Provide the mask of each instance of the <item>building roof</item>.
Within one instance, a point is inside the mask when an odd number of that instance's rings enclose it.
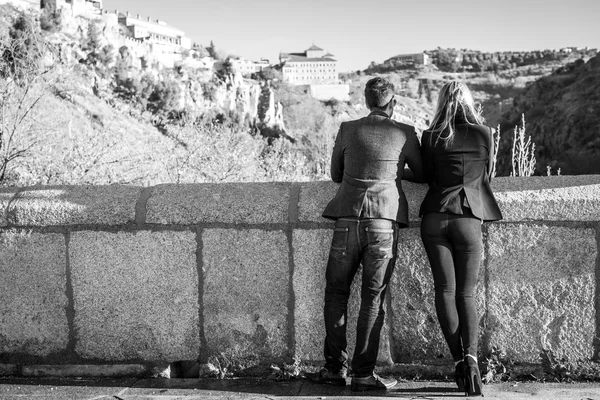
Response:
[[[310,48],[305,51],[323,51],[323,49],[313,44]]]
[[[328,57],[333,58],[334,56],[333,54],[329,53],[326,54],[322,57]]]
[[[338,61],[334,59],[327,57],[314,57],[310,58],[302,56],[290,55],[286,62],[317,62]]]

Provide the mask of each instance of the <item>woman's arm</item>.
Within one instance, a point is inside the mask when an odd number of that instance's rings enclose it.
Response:
[[[431,148],[431,132],[424,132],[421,139],[421,153],[423,164],[424,178],[426,183],[427,183],[431,186],[434,180],[434,165],[433,154]]]

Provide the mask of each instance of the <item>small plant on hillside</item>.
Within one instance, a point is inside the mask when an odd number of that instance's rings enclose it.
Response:
[[[494,177],[496,176],[496,170],[497,158],[500,142],[500,125],[498,124],[496,131],[492,131],[492,138],[494,142],[493,162],[491,176]]]
[[[530,176],[534,174],[536,161],[535,156],[535,143],[533,143],[530,136],[525,139],[525,118],[523,113],[522,115],[522,127],[516,126],[515,125],[512,150],[512,171],[511,176],[519,177]]]
[[[171,117],[173,113],[177,112],[180,108],[180,102],[182,94],[179,84],[175,79],[167,78],[158,82],[154,87],[152,92],[148,98],[147,103],[147,108],[155,114],[162,116]]]
[[[84,61],[88,65],[94,68],[97,73],[103,77],[107,76],[109,74],[110,68],[115,59],[115,49],[111,44],[105,43],[105,39],[99,22],[91,22],[88,28],[87,36],[84,41],[81,49],[88,53]]]
[[[55,6],[51,4],[45,4],[42,10],[39,21],[40,21],[40,26],[42,30],[51,33],[59,32],[62,28],[62,15],[60,10],[57,10]]]
[[[546,170],[546,174],[547,176],[551,176],[552,174],[552,167],[548,165]],[[559,176],[561,175],[561,167],[557,168],[556,175]]]

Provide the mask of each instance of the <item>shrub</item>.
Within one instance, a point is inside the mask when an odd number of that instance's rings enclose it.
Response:
[[[45,50],[45,43],[42,38],[40,30],[31,17],[25,13],[21,13],[15,20],[9,29],[8,36],[3,38],[0,46],[2,58],[0,68],[0,75],[5,78],[29,80],[31,74],[39,68],[39,63]]]
[[[525,140],[525,118],[523,113],[522,115],[522,127],[515,126],[514,131],[512,151],[511,155],[512,165],[512,169],[511,176],[519,176],[521,177],[534,175],[536,161],[534,151],[535,153],[535,145],[531,140],[530,136]]]
[[[44,31],[51,33],[59,32],[62,28],[62,15],[60,10],[57,10],[55,6],[50,4],[46,4],[43,9],[39,19],[40,23],[40,28]]]
[[[51,65],[41,69],[40,61],[46,50],[45,43],[41,37],[39,28],[28,15],[21,13],[15,20],[5,37],[0,38],[0,102],[2,110],[0,121],[0,182],[4,181],[7,176],[8,168],[13,161],[26,156],[28,152],[38,141],[37,135],[42,134],[48,127],[42,125],[38,122],[44,97],[51,92],[48,90],[56,84],[55,76],[51,74]]]
[[[179,84],[176,80],[170,78],[166,78],[155,85],[147,101],[147,108],[151,111],[156,114],[169,115],[181,109],[180,102],[182,93]]]

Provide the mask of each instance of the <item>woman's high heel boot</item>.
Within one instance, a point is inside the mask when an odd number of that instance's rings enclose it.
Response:
[[[465,394],[468,396],[483,396],[482,391],[482,383],[479,369],[476,357],[469,354],[464,357],[465,384]]]

